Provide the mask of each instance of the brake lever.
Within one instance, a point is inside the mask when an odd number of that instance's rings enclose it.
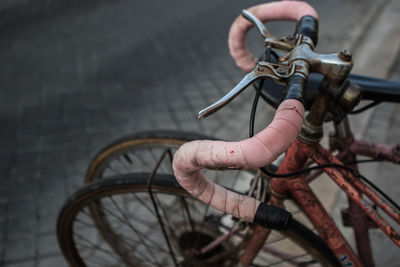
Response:
[[[243,11],[242,9],[241,15],[249,21],[253,23],[257,28],[263,38],[265,39],[271,36],[270,32],[269,32],[261,21],[251,13],[248,11],[244,9]]]
[[[254,81],[260,78],[261,77],[257,76],[255,70],[253,70],[253,71],[247,74],[234,88],[223,97],[217,101],[213,104],[204,109],[199,112],[197,118],[200,119],[205,118],[219,110],[229,103],[238,95],[245,89]]]
[[[280,38],[273,35],[268,31],[264,25],[258,18],[248,11],[244,9],[241,13],[242,16],[249,21],[254,24],[263,38],[266,47],[270,47],[286,51],[289,51],[293,49],[295,45],[293,41],[287,37],[285,38]]]
[[[284,83],[294,72],[294,66],[291,67],[286,65],[279,64],[267,62],[258,62],[255,68],[242,79],[233,89],[220,99],[213,104],[202,110],[198,114],[198,119],[205,118],[219,110],[228,104],[254,81],[260,78],[268,78],[273,80],[278,83]]]

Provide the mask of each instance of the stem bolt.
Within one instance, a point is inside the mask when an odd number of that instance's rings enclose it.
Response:
[[[345,61],[351,61],[352,59],[352,54],[350,50],[349,49],[346,49],[342,50],[339,54],[339,58]]]

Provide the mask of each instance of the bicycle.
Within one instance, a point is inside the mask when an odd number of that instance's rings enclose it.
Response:
[[[388,214],[399,225],[399,207],[392,201],[386,202],[387,196],[356,171],[356,155],[364,155],[376,160],[383,160],[400,163],[399,147],[390,148],[386,146],[354,140],[347,118],[361,98],[375,101],[355,111],[357,113],[384,101],[400,102],[400,83],[349,74],[352,66],[351,54],[345,50],[337,54],[321,55],[312,51],[317,41],[317,13],[305,3],[286,2],[250,9],[257,17],[244,10],[243,15],[258,27],[267,47],[265,58],[256,64],[246,52],[241,41],[238,51],[233,51],[232,55],[240,55],[239,66],[251,72],[224,98],[201,112],[200,117],[208,116],[228,103],[252,82],[262,77],[270,78],[287,87],[283,99],[286,106],[279,105],[282,91],[279,87],[266,91],[272,85],[259,82],[251,116],[250,135],[253,135],[253,123],[259,96],[278,109],[276,119],[290,120],[291,129],[281,133],[288,137],[283,143],[269,148],[271,154],[266,161],[263,157],[268,153],[260,142],[255,148],[264,149],[249,163],[233,156],[245,153],[238,144],[202,141],[187,144],[175,154],[174,166],[176,179],[172,171],[172,155],[180,145],[192,140],[204,140],[210,138],[183,133],[148,133],[126,138],[110,145],[96,156],[88,170],[86,178],[88,185],[69,198],[60,213],[58,224],[58,239],[64,255],[73,266],[84,266],[92,264],[111,266],[123,263],[129,266],[148,265],[152,266],[191,265],[231,266],[239,263],[244,266],[275,265],[279,264],[337,266],[360,266],[372,264],[371,249],[365,242],[365,230],[378,225],[398,245],[400,236],[376,211],[377,206]],[[309,183],[320,174],[322,170],[327,173],[350,198],[350,210],[344,213],[345,223],[355,228],[359,256],[354,253],[309,187]],[[277,38],[271,35],[256,17],[269,21],[275,7],[298,22],[295,35],[287,38]],[[329,151],[319,146],[324,120],[334,121],[335,132],[331,139]],[[215,175],[214,181],[225,186],[216,188],[202,178],[197,171],[201,167],[216,169],[238,169],[222,173],[209,171]],[[264,167],[287,149],[286,155],[276,172]],[[251,24],[239,17],[236,22],[248,30]],[[304,96],[304,88],[308,80],[307,89],[318,87],[317,91]],[[324,78],[310,76],[311,69],[324,74]],[[206,186],[220,193],[203,194]],[[218,155],[217,145],[230,146]],[[191,151],[193,145],[210,148]],[[304,105],[309,112],[303,124]],[[301,7],[302,12],[290,10],[292,6]],[[275,49],[286,51],[286,55],[276,54]],[[225,195],[232,201],[213,198]],[[196,201],[187,191],[207,203]],[[242,208],[241,203],[246,203],[252,208]],[[248,157],[255,156],[256,152],[250,151]],[[215,155],[206,158],[198,154]],[[310,159],[318,165],[310,166]],[[226,194],[225,188],[235,192]],[[271,62],[271,57],[276,57],[276,63]],[[250,171],[239,170],[250,166]],[[281,112],[291,114],[280,117]],[[197,180],[191,181],[194,173]],[[332,151],[339,151],[335,157]],[[244,39],[242,31],[239,39]]]

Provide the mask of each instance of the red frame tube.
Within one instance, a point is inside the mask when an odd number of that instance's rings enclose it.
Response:
[[[351,263],[355,266],[363,266],[359,259],[341,233],[336,226],[332,219],[313,192],[304,176],[298,176],[298,177],[286,179],[272,179],[271,184],[272,190],[280,194],[290,194],[297,202],[316,228],[322,238],[340,260],[345,258],[347,263]],[[297,139],[288,150],[285,158],[279,170],[282,173],[292,172],[303,168],[304,163],[310,158],[315,150],[313,145],[306,144]]]
[[[372,191],[370,187],[364,184],[358,179],[351,172],[344,170],[339,171],[333,168],[323,169],[341,189],[361,208],[394,243],[398,246],[400,246],[400,235],[395,230],[386,220],[379,215],[373,207],[374,204],[381,208],[398,223],[400,223],[400,214],[391,207],[380,197],[376,193]],[[318,144],[312,146],[311,157],[317,164],[326,164],[330,163],[344,165]],[[373,203],[366,201],[361,194],[365,194]],[[342,175],[342,171],[346,177],[346,178]]]
[[[309,186],[307,180],[302,176],[297,177],[282,179],[271,178],[271,187],[273,194],[269,204],[282,205],[282,201],[273,195],[285,195],[290,194],[301,207],[308,217],[312,222],[321,236],[341,262],[345,259],[345,263],[351,263],[355,266],[363,266],[360,260],[342,235],[329,215]],[[324,171],[347,195],[351,199],[353,203],[360,207],[395,244],[400,246],[400,236],[389,223],[378,214],[372,206],[377,205],[398,223],[400,223],[400,215],[367,185],[357,178],[352,172],[340,169],[340,171],[333,168],[325,168]],[[329,151],[325,149],[319,144],[306,144],[297,139],[287,151],[286,156],[277,173],[288,173],[302,169],[303,167],[310,158],[318,164],[344,164],[336,157],[331,155]],[[265,241],[268,237],[269,233],[269,229],[257,229],[256,235],[253,235],[251,245],[246,248],[241,261],[244,266],[248,266],[254,258]],[[368,197],[370,201],[365,200],[364,196]]]

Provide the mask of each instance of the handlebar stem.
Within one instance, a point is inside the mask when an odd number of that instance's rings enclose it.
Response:
[[[309,144],[318,143],[322,139],[323,135],[323,129],[322,125],[328,110],[329,105],[333,98],[326,90],[320,90],[313,103],[309,112],[304,121],[302,129],[299,135],[299,139],[303,142]]]
[[[301,45],[295,46],[288,56],[287,59],[290,64],[297,61],[301,60],[307,62],[310,66],[311,71],[325,75],[327,83],[333,88],[339,88],[342,83],[346,78],[351,71],[353,64],[351,57],[343,57],[342,53],[324,54],[320,54],[313,51],[313,47],[311,47],[309,43],[302,43]]]

